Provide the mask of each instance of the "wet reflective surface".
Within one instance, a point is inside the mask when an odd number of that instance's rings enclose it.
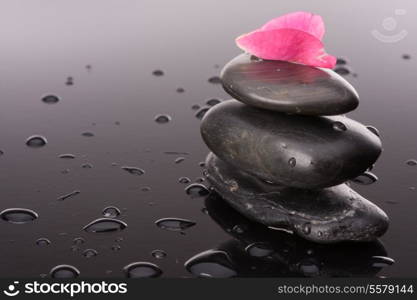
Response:
[[[24,224],[16,224],[0,219],[0,277],[40,277],[50,273],[55,266],[67,265],[58,276],[100,277],[123,277],[130,273],[122,268],[136,262],[150,263],[158,266],[129,270],[133,273],[169,277],[194,277],[183,264],[206,250],[226,251],[230,259],[238,260],[243,269],[235,269],[224,260],[219,272],[241,276],[360,276],[416,276],[417,250],[415,213],[417,206],[417,166],[406,161],[417,159],[417,143],[415,138],[417,50],[413,36],[417,35],[413,1],[400,3],[409,13],[397,18],[398,30],[407,29],[409,36],[397,43],[387,44],[375,39],[370,32],[373,28],[386,33],[380,25],[383,19],[392,15],[397,7],[392,2],[362,3],[362,13],[353,12],[351,3],[320,1],[302,3],[263,1],[255,9],[238,1],[228,1],[217,7],[212,2],[178,1],[168,5],[166,1],[88,1],[42,5],[35,1],[23,5],[11,2],[0,12],[2,45],[0,60],[0,126],[1,130],[0,157],[0,211],[11,208],[23,208],[35,211],[39,218]],[[200,118],[208,108],[207,99],[229,99],[215,79],[223,65],[241,51],[233,44],[234,38],[275,16],[302,8],[323,15],[327,26],[325,40],[327,52],[346,58],[352,72],[344,77],[357,88],[361,99],[359,108],[348,116],[378,129],[385,149],[372,171],[379,179],[371,185],[352,184],[353,188],[385,210],[391,219],[389,231],[375,245],[342,245],[332,248],[311,245],[278,232],[278,236],[261,240],[246,237],[248,227],[231,225],[233,235],[239,235],[236,241],[206,213],[205,196],[193,197],[184,190],[189,184],[200,183],[203,171],[200,165],[208,152],[199,134]],[[280,263],[273,254],[273,263],[263,262],[264,249],[255,251],[254,259],[245,249],[255,242],[289,244],[303,252]],[[103,217],[103,209],[113,205],[121,211],[116,220],[129,224],[125,229],[98,233],[82,231],[85,225]],[[177,218],[194,221],[195,225],[182,231],[163,230],[154,223],[162,218]],[[32,148],[24,143],[33,135],[45,137],[48,143],[35,143]],[[46,95],[56,95],[60,100],[52,104],[41,100]],[[163,123],[154,122],[157,115],[168,115],[171,121]],[[167,255],[161,259],[151,253],[157,248]],[[208,25],[198,28],[190,27],[184,21]],[[348,253],[365,253],[352,262]],[[61,159],[60,154],[72,153],[75,159]],[[57,200],[73,191],[80,192],[62,201]],[[152,75],[155,70],[164,71],[162,76]],[[36,244],[41,237],[51,242],[41,242],[42,246]],[[284,250],[273,244],[274,253]],[[356,21],[346,27],[346,22],[352,18]],[[122,167],[139,168],[130,172]],[[180,157],[186,158],[179,163],[174,162]],[[174,17],[179,10],[182,18]],[[173,36],[173,30],[182,34]],[[410,59],[401,58],[409,53]],[[155,24],[156,19],[166,20]]]

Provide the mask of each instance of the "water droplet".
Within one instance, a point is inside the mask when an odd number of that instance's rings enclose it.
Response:
[[[416,166],[417,164],[417,160],[413,159],[410,159],[406,161],[406,164],[409,166]]]
[[[77,246],[71,246],[70,250],[71,248],[71,251],[76,252],[80,251],[80,248]]]
[[[32,148],[39,148],[45,146],[47,143],[47,139],[44,137],[40,135],[31,135],[26,141],[26,145]]]
[[[57,200],[58,200],[62,201],[75,196],[81,193],[79,190],[75,190],[69,193],[58,197]]]
[[[51,244],[50,240],[46,238],[40,238],[36,240],[36,245],[43,247],[43,246],[47,246]]]
[[[74,84],[74,80],[73,77],[69,76],[66,78],[66,83],[65,84],[69,86]]]
[[[237,272],[235,271],[234,266],[229,256],[226,252],[218,250],[209,250],[198,254],[191,258],[185,263],[185,267],[187,271],[194,275],[198,277],[223,278],[229,278],[237,276]]]
[[[170,116],[166,114],[159,114],[155,116],[154,119],[155,122],[161,124],[165,124],[171,121],[171,116]]]
[[[75,155],[67,153],[68,154],[61,154],[57,157],[64,159],[75,159]]]
[[[65,169],[61,171],[62,174],[66,174],[70,173],[70,169]]]
[[[207,112],[211,107],[204,106],[206,107],[201,107],[203,108],[199,109],[195,115],[196,118],[198,119],[202,119]]]
[[[338,65],[346,65],[348,62],[346,58],[342,57],[338,57],[336,63]]]
[[[202,177],[198,177],[198,179],[197,177],[195,181],[198,183],[203,183],[205,180],[206,179]]]
[[[200,105],[196,104],[194,106],[193,104],[191,108],[192,110],[196,110],[200,109]]]
[[[84,67],[88,70],[86,71],[91,71],[92,67],[90,64],[88,64]]]
[[[380,135],[379,131],[376,127],[368,125],[369,126],[366,126],[367,129],[377,136],[380,137]]]
[[[115,218],[121,214],[121,210],[114,206],[107,206],[109,207],[105,207],[102,212],[103,216],[107,218]]]
[[[165,258],[167,256],[166,252],[162,250],[156,249],[151,252],[151,254],[154,258],[161,259]]]
[[[358,184],[365,185],[369,185],[376,182],[378,179],[378,177],[372,173],[367,171],[365,172],[354,179],[352,180],[351,181]]]
[[[47,104],[54,104],[60,101],[60,98],[58,96],[54,95],[46,95],[42,97],[42,101]]]
[[[94,137],[94,133],[90,132],[83,132],[81,135],[85,137]]]
[[[245,232],[245,228],[241,225],[234,225],[232,229],[232,231],[238,234],[243,234]]]
[[[109,218],[100,218],[91,222],[85,226],[84,226],[83,230],[88,231],[86,232],[100,233],[118,231],[125,229],[127,226],[127,224],[121,220]]]
[[[159,77],[164,75],[164,72],[161,70],[154,70],[152,74],[155,76]]]
[[[213,76],[209,78],[208,81],[209,83],[216,84],[221,84],[222,82],[221,78],[218,76]]]
[[[351,70],[346,66],[337,66],[334,70],[334,72],[338,73],[340,75],[345,76],[350,74],[351,72]]]
[[[411,56],[408,54],[403,54],[402,57],[403,59],[407,60],[411,59]]]
[[[307,235],[311,233],[311,225],[310,223],[306,223],[302,225],[302,232]]]
[[[210,99],[209,98],[206,102],[206,104],[210,106],[214,106],[222,102],[221,101],[221,100],[214,98]]]
[[[123,268],[123,270],[125,273],[126,277],[131,278],[153,278],[158,277],[162,275],[162,271],[157,265],[147,262],[136,262],[128,265]]]
[[[122,169],[133,175],[141,176],[141,175],[145,174],[145,171],[144,170],[137,167],[126,166],[122,166],[121,169]]]
[[[80,275],[80,271],[76,268],[74,266],[68,265],[58,265],[51,269],[50,274],[51,277],[57,279],[64,279],[75,278],[79,276]]]
[[[187,177],[180,177],[178,181],[180,182],[178,183],[186,184],[191,182],[191,180]]]
[[[175,163],[178,164],[184,161],[186,159],[183,157],[179,157],[175,159]]]
[[[342,122],[338,121],[335,122],[334,121],[332,125],[334,130],[342,132],[347,130],[347,128]]]
[[[207,188],[207,187],[202,184],[198,183],[193,183],[185,188],[186,194],[194,198],[195,197],[200,197],[207,196],[210,192]]]
[[[288,163],[291,167],[295,167],[296,165],[296,159],[293,157],[289,159]]]
[[[86,164],[82,164],[81,167],[81,168],[85,169],[89,169],[93,168],[93,165],[89,163],[84,163]]]
[[[34,211],[29,209],[21,208],[10,208],[4,210],[0,212],[0,215],[1,219],[10,223],[17,224],[24,224],[33,221],[38,218],[38,214]]]
[[[185,89],[180,87],[176,89],[176,92],[179,93],[184,93],[185,91]]]
[[[98,252],[96,250],[92,249],[87,249],[83,251],[82,255],[87,258],[91,258],[97,256],[98,254]]]
[[[76,237],[78,238],[74,238],[73,243],[75,245],[80,245],[85,243],[85,239],[81,237]]]
[[[305,259],[299,263],[299,270],[304,276],[309,277],[314,277],[319,275],[320,274],[320,270],[318,265],[314,260],[310,259]]]
[[[117,251],[121,250],[121,246],[119,245],[115,245],[117,244],[113,245],[112,244],[111,250],[113,251]]]
[[[245,248],[245,250],[250,256],[257,257],[266,257],[272,254],[273,254],[274,250],[267,244],[265,243],[257,242],[249,245]]]
[[[393,265],[395,262],[395,260],[389,257],[383,256],[372,256],[372,267],[378,268],[382,268]]]
[[[151,191],[151,187],[145,186],[141,188],[142,193],[143,192],[147,192]]]
[[[171,231],[180,231],[185,230],[195,225],[196,225],[196,223],[190,220],[178,218],[164,218],[157,220],[155,223],[159,228]]]

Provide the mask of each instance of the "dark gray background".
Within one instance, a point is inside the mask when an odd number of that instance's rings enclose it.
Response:
[[[364,123],[376,126],[381,132],[385,150],[374,170],[380,179],[375,185],[354,188],[384,209],[391,218],[391,228],[382,239],[390,256],[397,262],[379,274],[386,276],[415,276],[417,245],[416,237],[417,191],[409,188],[417,185],[417,169],[406,165],[405,160],[417,157],[416,127],[417,103],[416,66],[417,62],[415,5],[413,1],[183,1],[74,1],[31,1],[1,0],[0,8],[0,147],[5,153],[0,159],[0,210],[12,207],[32,208],[41,216],[34,223],[23,225],[0,222],[0,277],[36,277],[58,264],[65,263],[76,265],[85,277],[120,276],[122,267],[133,261],[152,261],[158,263],[167,277],[189,276],[182,263],[195,254],[214,247],[230,238],[206,215],[202,213],[203,200],[188,198],[177,179],[187,175],[193,180],[201,175],[199,164],[208,152],[199,135],[199,123],[191,109],[192,104],[202,104],[210,97],[228,98],[220,86],[208,83],[207,79],[220,71],[213,66],[222,65],[241,51],[234,45],[234,37],[258,27],[273,17],[297,10],[311,11],[323,15],[327,28],[325,40],[326,49],[331,55],[347,56],[358,77],[346,77],[357,89],[361,97],[361,105],[350,116]],[[108,205],[115,205],[124,210],[121,218],[129,224],[128,229],[120,233],[96,236],[82,232],[83,226],[101,215],[101,210]],[[195,220],[198,224],[182,235],[157,228],[153,222],[162,217],[180,217]],[[409,33],[406,38],[394,44],[382,43],[371,35],[373,28],[390,35],[404,29]],[[94,248],[100,253],[96,258],[88,259],[70,249],[74,238],[81,236],[87,240],[82,248]],[[50,143],[42,149],[32,149],[25,146],[25,139],[36,132],[45,135]],[[398,21],[398,29],[388,33],[382,28],[381,21],[391,15]],[[133,176],[120,169],[120,165],[131,165],[146,169],[143,177]],[[56,105],[46,105],[39,99],[46,93],[55,93],[63,99]],[[161,112],[172,115],[172,122],[164,125],[156,124],[152,118]],[[182,163],[174,164],[175,155],[166,155],[163,151],[185,151],[190,153]],[[168,255],[164,260],[155,260],[149,253],[155,249],[164,249]],[[82,193],[61,203],[56,198],[77,189]],[[49,247],[37,247],[34,242],[40,237],[48,237],[52,243]],[[63,153],[74,153],[78,158],[68,161],[56,157]],[[123,237],[120,251],[115,252],[110,249],[118,237]],[[158,78],[151,75],[154,69],[163,69],[166,75]],[[406,16],[396,16],[393,11],[398,8],[406,9]],[[66,76],[74,76],[74,86],[65,86]],[[92,138],[80,136],[86,130],[96,133]],[[93,169],[81,169],[81,163],[93,163]],[[185,87],[186,93],[175,93],[177,87]],[[412,55],[410,60],[401,59],[404,53]],[[152,187],[150,192],[140,191],[143,186]],[[93,65],[90,73],[85,68],[86,64]],[[69,168],[70,172],[64,175],[60,171]]]

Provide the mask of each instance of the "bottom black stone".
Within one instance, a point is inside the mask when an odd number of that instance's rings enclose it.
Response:
[[[389,221],[387,216],[379,207],[367,200],[344,184],[319,190],[306,190],[279,186],[267,183],[239,170],[222,161],[211,152],[206,159],[208,179],[215,191],[236,210],[249,219],[263,224],[273,229],[284,229],[289,230],[306,239],[321,243],[330,243],[346,241],[371,241],[384,234],[388,227]]]

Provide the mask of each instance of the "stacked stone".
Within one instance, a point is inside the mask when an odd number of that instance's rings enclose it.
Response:
[[[289,230],[309,240],[325,243],[347,241],[371,241],[384,234],[388,227],[388,217],[380,208],[351,189],[348,182],[357,178],[371,168],[381,153],[381,142],[376,130],[342,115],[355,109],[359,102],[358,94],[349,83],[333,71],[288,62],[261,60],[248,54],[242,54],[231,61],[223,68],[221,76],[224,89],[236,100],[229,100],[215,106],[205,116],[201,125],[201,135],[211,151],[206,160],[208,178],[214,189],[232,207],[248,218],[272,228]]]

